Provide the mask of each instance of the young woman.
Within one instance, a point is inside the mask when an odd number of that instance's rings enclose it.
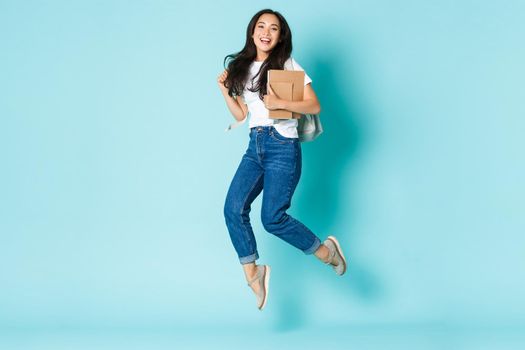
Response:
[[[318,237],[302,223],[286,213],[291,204],[291,200],[301,174],[301,148],[297,131],[297,119],[274,120],[268,117],[268,110],[283,109],[302,114],[319,114],[320,104],[312,87],[310,77],[305,73],[304,101],[286,101],[278,98],[267,84],[267,70],[272,69],[287,69],[304,70],[291,56],[292,46],[292,37],[290,29],[284,17],[278,12],[266,9],[256,13],[248,24],[245,47],[236,54],[226,56],[227,68],[218,78],[218,84],[230,112],[238,122],[243,122],[250,115],[250,139],[249,144],[228,190],[224,208],[225,218],[230,237],[244,271],[248,285],[254,291],[258,308],[262,310],[267,300],[269,287],[270,267],[266,265],[256,265],[255,261],[259,258],[256,241],[250,222],[251,204],[264,188],[261,217],[264,229],[307,254],[313,254],[326,264],[330,264],[338,275],[343,275],[346,270],[346,261],[337,239],[330,235],[322,244]]]

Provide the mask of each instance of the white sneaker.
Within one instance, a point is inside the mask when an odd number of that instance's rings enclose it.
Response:
[[[255,275],[252,279],[247,282],[248,286],[255,282],[259,284],[260,288],[258,293],[256,293],[257,301],[257,306],[261,311],[266,304],[269,290],[270,267],[267,265],[257,265],[257,271]]]
[[[335,272],[339,275],[343,275],[346,271],[347,264],[340,245],[336,238],[333,236],[328,236],[326,240],[322,243],[329,249],[329,256],[328,261],[324,264],[331,264]]]

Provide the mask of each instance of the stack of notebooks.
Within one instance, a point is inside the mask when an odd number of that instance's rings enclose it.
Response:
[[[268,70],[268,81],[270,86],[275,93],[276,96],[281,99],[291,101],[302,101],[304,96],[304,81],[305,75],[304,71],[274,70]],[[269,111],[269,117],[273,119],[285,119],[300,118],[301,114],[286,110],[278,109]]]

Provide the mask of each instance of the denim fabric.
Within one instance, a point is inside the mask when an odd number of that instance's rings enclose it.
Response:
[[[283,136],[272,126],[258,126],[250,129],[250,138],[249,145],[232,180],[227,195],[224,207],[224,212],[226,223],[232,243],[236,251],[241,264],[251,263],[258,259],[257,245],[250,221],[251,204],[263,190],[261,218],[265,230],[278,237],[307,254],[312,254],[318,249],[321,243],[319,238],[302,223],[286,213],[291,205],[291,200],[301,175],[301,146],[298,138],[288,138]]]

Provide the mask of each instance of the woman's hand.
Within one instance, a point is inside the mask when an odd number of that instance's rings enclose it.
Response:
[[[278,98],[273,90],[270,86],[271,85],[267,84],[267,91],[269,94],[263,96],[264,100],[264,104],[266,108],[270,110],[283,109],[283,100]]]
[[[224,83],[228,75],[228,74],[227,70],[225,70],[218,76],[217,80],[219,87],[220,88],[222,92],[228,92],[229,88],[225,87]]]
[[[242,100],[242,96],[229,96],[229,89],[225,86],[225,82],[228,76],[228,72],[229,71],[225,70],[218,76],[217,81],[218,85],[226,102],[228,108],[231,113],[237,121],[241,121],[246,118],[248,111],[246,106]]]

